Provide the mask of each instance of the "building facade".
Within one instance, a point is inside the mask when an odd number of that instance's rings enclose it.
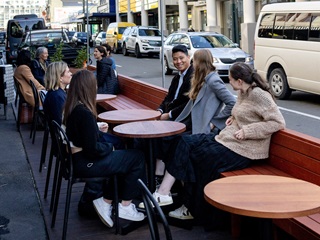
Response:
[[[24,14],[35,14],[39,17],[46,17],[46,10],[45,8],[46,4],[46,0],[1,0],[0,3],[0,31],[4,31],[6,29],[8,20],[13,18],[15,15]]]

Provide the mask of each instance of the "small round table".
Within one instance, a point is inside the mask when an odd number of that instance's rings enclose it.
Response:
[[[154,177],[155,173],[154,161],[153,150],[153,143],[152,139],[162,137],[170,136],[178,134],[184,132],[186,128],[185,124],[179,122],[169,121],[164,121],[158,120],[160,121],[141,121],[128,123],[119,125],[113,128],[114,134],[121,137],[134,138],[143,138],[148,140],[149,150],[149,188],[152,193],[155,189]]]
[[[320,186],[294,178],[270,175],[241,175],[222,178],[211,182],[205,186],[204,191],[206,201],[218,208],[234,214],[260,218],[264,218],[266,223],[269,220],[268,226],[272,226],[270,220],[277,218],[291,218],[309,215],[320,212]],[[236,217],[233,221],[237,221]]]
[[[103,102],[107,100],[111,100],[116,98],[118,96],[111,94],[97,94],[96,99],[97,104],[99,102]]]
[[[160,117],[161,113],[160,111],[143,109],[129,109],[125,110],[114,110],[101,113],[98,116],[98,120],[106,122],[112,124],[119,124],[133,122],[137,121],[154,120],[158,119]]]

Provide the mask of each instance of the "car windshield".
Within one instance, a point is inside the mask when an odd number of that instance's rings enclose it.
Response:
[[[159,30],[149,29],[139,29],[139,35],[142,36],[161,36],[160,32]]]
[[[54,44],[58,44],[62,41],[66,41],[67,42],[64,35],[62,35],[62,32],[44,32],[40,33],[32,33],[21,43],[22,47],[36,45],[46,45],[50,44],[50,45]]]
[[[197,36],[190,36],[192,44],[194,48],[235,48],[236,46],[231,40],[224,36],[220,35],[199,35]]]
[[[87,37],[87,33],[85,32],[80,32],[76,35],[78,35],[78,37]]]

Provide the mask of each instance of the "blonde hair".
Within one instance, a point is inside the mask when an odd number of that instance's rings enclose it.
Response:
[[[194,72],[191,81],[191,87],[189,92],[188,95],[191,100],[195,100],[197,96],[205,81],[205,77],[211,72],[216,70],[215,66],[213,64],[213,57],[211,52],[207,49],[199,49],[194,53],[193,58]]]
[[[44,79],[46,88],[48,91],[51,90],[55,90],[59,89],[60,85],[60,76],[61,78],[64,74],[68,66],[66,62],[61,61],[59,62],[54,62],[50,64],[49,65],[47,68]]]

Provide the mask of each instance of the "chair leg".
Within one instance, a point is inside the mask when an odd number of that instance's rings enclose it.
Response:
[[[32,124],[29,138],[31,139],[32,138],[32,134],[34,130],[35,120],[36,118],[35,117],[36,115],[34,110],[33,113]]]
[[[32,144],[34,144],[35,140],[36,130],[37,132],[38,119],[39,115],[38,117],[38,112],[35,112],[34,115],[34,122],[32,134]]]
[[[51,147],[49,159],[47,171],[47,174],[45,186],[44,199],[48,198],[47,197],[47,194],[49,185],[51,172],[53,159],[53,149],[51,144]]]
[[[55,194],[57,190],[58,182],[57,183],[58,179],[60,173],[61,175],[61,170],[60,170],[62,166],[61,165],[60,159],[56,158],[56,161],[54,174],[52,190],[50,206],[50,212],[52,211],[54,202],[55,201],[54,198]]]
[[[49,135],[49,130],[47,124],[48,123],[46,123],[43,139],[41,154],[39,170],[40,173],[42,170],[42,165],[44,164],[46,156],[47,148],[48,139]]]
[[[72,180],[69,180],[68,183],[67,191],[66,202],[64,217],[63,233],[62,238],[64,240],[66,239],[67,229],[68,222],[68,218],[69,212],[70,204],[72,189]]]
[[[119,201],[118,196],[118,190],[117,175],[115,175],[114,178],[114,202],[113,200],[114,205],[115,227],[115,234],[118,234],[119,232],[119,212],[118,205]]]
[[[21,118],[22,104],[19,98],[18,105],[18,114],[16,123],[17,125],[17,129],[20,133],[20,122]]]
[[[61,187],[62,177],[62,167],[60,163],[60,165],[57,179],[57,183],[53,196],[53,201],[50,201],[54,203],[53,207],[53,211],[52,216],[51,227],[52,229],[55,225],[55,223],[57,211],[59,200],[60,191]]]

